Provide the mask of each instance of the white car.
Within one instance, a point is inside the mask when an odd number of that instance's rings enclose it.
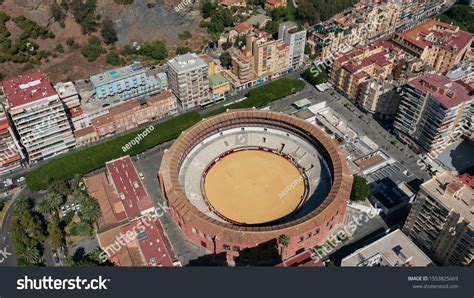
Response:
[[[23,177],[19,177],[17,180],[17,182],[20,182],[18,183],[23,182],[27,179],[26,178],[22,176]]]
[[[144,176],[143,173],[139,172],[141,173],[138,173],[140,178],[143,180],[144,180]]]

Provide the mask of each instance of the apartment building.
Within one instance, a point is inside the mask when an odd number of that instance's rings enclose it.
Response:
[[[347,95],[348,99],[355,103],[358,102],[358,98],[361,94],[362,85],[371,79],[384,81],[390,77],[397,61],[404,57],[405,53],[391,42],[383,40],[379,40],[368,46],[356,48],[353,50],[336,58],[331,68],[330,77],[330,81],[336,89]],[[362,103],[368,100],[362,99]],[[367,93],[362,92],[363,96]]]
[[[236,77],[241,84],[251,81],[255,79],[254,64],[254,58],[250,50],[244,49],[246,50],[237,50],[233,51],[231,55],[232,61],[231,71]]]
[[[397,92],[398,83],[390,79],[389,81],[376,79],[370,79],[365,82],[362,85],[357,99],[358,103],[362,109],[371,114],[376,118],[387,120],[392,119],[395,117],[400,101],[400,96]]]
[[[334,22],[332,20],[314,25],[310,30],[308,41],[308,43],[312,50],[312,52],[318,56],[320,60],[333,60],[336,54],[345,52],[350,49],[349,47],[345,50],[346,44],[343,43],[347,35],[345,30]]]
[[[100,138],[124,132],[135,128],[142,124],[157,120],[177,113],[177,100],[170,90],[166,90],[161,93],[156,95],[137,100],[137,99],[130,100],[122,104],[116,106],[109,109],[107,114],[96,118],[91,121],[92,126],[96,132],[98,138]],[[80,137],[84,137],[82,133]]]
[[[246,42],[247,48],[251,49],[254,60],[254,71],[256,77],[260,77],[279,74],[288,71],[289,68],[290,46],[281,40],[273,40],[269,34],[265,32],[259,31],[249,35]]]
[[[66,109],[71,109],[80,105],[80,99],[79,94],[73,82],[58,82],[54,87],[60,99],[63,103],[65,105]]]
[[[444,0],[423,0],[421,1],[401,1],[401,12],[400,19],[397,26],[397,32],[400,32],[410,28],[415,24],[428,17],[432,17],[439,14],[441,11],[445,2]]]
[[[43,72],[38,70],[7,80],[3,81],[3,91],[6,97],[7,110],[11,117],[15,128],[15,132],[18,136],[23,147],[25,148],[29,162],[34,163],[40,160],[46,159],[67,151],[75,147],[75,141],[69,121],[68,121],[65,109],[59,97],[48,78]]]
[[[461,30],[458,26],[448,24],[435,20],[428,20],[423,23],[405,32],[396,34],[392,40],[405,50],[409,54],[421,59],[426,63],[441,73],[444,74],[456,65],[460,63],[462,58],[469,49],[474,37],[472,34]]]
[[[399,92],[401,96],[401,100],[394,123],[395,132],[401,141],[410,145],[415,151],[420,152],[426,151],[428,152],[435,151],[439,152],[445,148],[450,144],[471,133],[470,121],[473,104],[472,87],[460,81],[451,81],[446,77],[434,74],[427,74],[414,79],[410,81],[400,88]]]
[[[169,86],[178,99],[180,106],[184,109],[188,109],[199,105],[208,103],[212,100],[209,94],[209,82],[208,65],[204,60],[193,53],[189,53],[183,55],[177,56],[167,62],[168,68]]]
[[[129,99],[144,97],[150,95],[155,94],[168,87],[168,80],[165,73],[156,68],[146,68],[138,61],[132,62],[132,64],[100,74],[89,77],[95,91],[95,98],[99,100],[114,96],[118,96],[121,100],[125,101]]]
[[[5,112],[4,108],[0,105],[0,175],[6,174],[12,171],[21,167],[21,162],[23,158],[22,152],[17,140],[16,139]]]
[[[297,68],[303,65],[305,52],[306,38],[307,31],[305,29],[301,29],[293,22],[284,22],[279,24],[278,39],[283,41],[290,46],[289,53],[289,60],[288,65],[294,68]]]
[[[419,267],[432,266],[433,264],[429,257],[401,231],[398,229],[389,234],[356,251],[350,255],[341,260],[341,267]]]
[[[474,191],[471,186],[464,182],[451,172],[444,172],[423,183],[418,194],[405,224],[403,230],[414,242],[430,255],[433,260],[443,265],[454,266],[452,265],[466,266],[472,264],[474,253],[474,218],[473,214],[474,202]]]
[[[338,54],[347,52],[357,45],[366,45],[376,40],[390,35],[394,33],[400,18],[401,10],[400,5],[390,2],[376,5],[360,2],[355,4],[350,8],[336,15],[331,19],[315,25],[311,29],[309,33],[308,43],[316,55],[322,60],[333,60]]]

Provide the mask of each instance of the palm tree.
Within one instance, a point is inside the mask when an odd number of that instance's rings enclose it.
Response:
[[[52,214],[55,210],[59,215],[59,210],[60,206],[64,204],[65,198],[64,196],[57,192],[53,191],[51,191],[42,199],[37,203],[35,207],[36,211],[37,211],[43,214]]]
[[[60,206],[64,204],[65,202],[65,197],[61,194],[55,191],[53,192],[48,193],[47,198],[47,199],[51,206],[54,210],[59,211]]]
[[[278,243],[280,244],[281,250],[281,255],[283,259],[283,256],[284,248],[288,247],[290,241],[290,237],[284,234],[283,234],[278,237]]]
[[[82,219],[94,225],[97,223],[101,216],[101,211],[100,207],[98,203],[95,199],[84,193],[83,192],[79,200],[81,207],[81,219]]]
[[[29,246],[24,249],[21,254],[21,258],[22,256],[28,264],[38,264],[40,259],[40,253],[38,249],[38,248]]]
[[[87,193],[78,188],[76,188],[73,193],[74,197],[81,207],[81,219],[89,223],[94,226],[97,223],[101,216],[101,210],[99,205],[96,199],[92,197]]]
[[[47,199],[48,198],[43,198],[36,203],[35,208],[36,211],[43,214],[50,214],[55,210],[51,205]]]

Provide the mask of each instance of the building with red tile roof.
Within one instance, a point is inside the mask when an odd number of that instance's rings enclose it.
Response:
[[[395,43],[401,46],[405,51],[418,58],[420,58],[435,69],[444,74],[454,66],[459,64],[465,53],[469,50],[474,38],[473,34],[463,31],[457,26],[441,22],[437,20],[428,20],[423,23],[405,32],[396,34],[393,39]]]
[[[252,28],[252,24],[246,21],[244,21],[234,26],[234,30],[240,35],[241,34],[248,33]]]
[[[367,46],[356,48],[336,58],[331,68],[330,76],[330,80],[336,89],[347,95],[352,102],[363,101],[358,98],[365,82],[372,78],[380,80],[385,80],[390,76],[394,67],[398,61],[404,57],[405,53],[401,48],[388,41],[382,40],[378,40]]]
[[[125,221],[128,221],[128,217],[124,206],[118,195],[110,182],[106,174],[102,172],[96,175],[84,179],[84,182],[90,195],[98,201],[102,215],[98,223],[99,230],[104,230]]]
[[[96,132],[99,138],[105,137],[131,130],[142,124],[169,116],[177,113],[177,100],[170,90],[165,90],[162,92],[155,95],[140,99],[133,99],[109,109],[106,114],[93,119],[90,121]]]
[[[89,194],[98,200],[102,215],[98,223],[99,227],[97,234],[98,241],[107,258],[119,266],[180,266],[178,259],[159,219],[159,212],[155,212],[155,208],[152,200],[145,188],[129,156],[126,156],[106,163],[107,173],[101,173],[84,179]]]
[[[66,112],[59,97],[48,78],[42,71],[38,70],[3,81],[2,86],[6,99],[7,110],[11,117],[14,127],[20,138],[20,142],[26,150],[27,156],[30,163],[34,163],[40,160],[50,158],[58,154],[66,152],[75,147],[75,141],[70,124],[67,118]]]
[[[153,201],[147,192],[129,156],[125,156],[118,159],[107,162],[106,165],[107,171],[115,190],[123,204],[126,214],[129,219],[133,219],[154,211]]]
[[[171,267],[177,265],[177,258],[169,240],[161,224],[158,219],[152,220],[142,219],[142,227],[136,237],[138,243],[145,262],[146,266],[158,266]],[[126,233],[130,231],[133,227],[132,225],[123,226],[123,232]]]

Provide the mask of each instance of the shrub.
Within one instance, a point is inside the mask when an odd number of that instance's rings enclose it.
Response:
[[[115,66],[124,65],[125,63],[125,62],[120,56],[117,52],[112,51],[112,52],[109,53],[106,58],[106,62],[111,65]]]
[[[106,53],[106,50],[101,46],[101,42],[99,38],[95,36],[91,36],[87,45],[83,48],[81,52],[84,57],[86,57],[89,62],[92,62],[98,59],[102,54]]]

